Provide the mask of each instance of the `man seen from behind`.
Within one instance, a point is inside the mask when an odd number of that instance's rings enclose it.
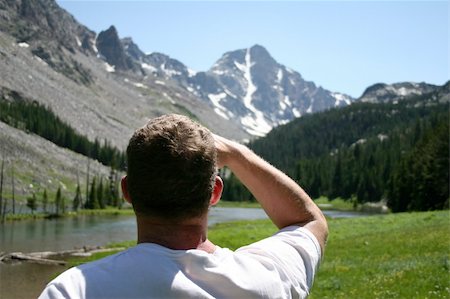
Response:
[[[100,260],[69,269],[47,285],[40,298],[258,298],[306,298],[310,291],[315,274],[323,254],[328,232],[326,220],[320,210],[300,186],[279,170],[267,163],[245,146],[213,134],[209,130],[186,117],[172,114],[154,118],[133,134],[127,149],[128,174],[121,180],[124,197],[132,204],[136,215],[138,232],[137,245],[124,251]],[[233,251],[218,246],[209,241],[207,236],[208,210],[220,200],[223,184],[217,170],[224,166],[228,167],[250,191],[279,230],[275,235]]]

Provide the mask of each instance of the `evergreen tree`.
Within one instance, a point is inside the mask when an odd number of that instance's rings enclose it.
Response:
[[[96,178],[94,177],[91,184],[89,196],[87,202],[86,200],[86,204],[85,208],[88,209],[98,209],[100,208],[98,200],[97,195]]]
[[[342,188],[343,183],[343,179],[341,155],[339,153],[338,155],[334,173],[333,177],[331,194],[330,195],[332,199],[339,197],[342,192],[341,188]]]
[[[63,215],[64,213],[65,215],[66,209],[65,200],[66,200],[64,196],[62,194],[60,202],[60,209]]]
[[[2,160],[0,174],[0,219],[2,220],[2,224],[3,222],[4,216],[3,216],[6,212],[3,208],[3,200],[4,202],[3,195],[3,188],[4,170],[4,158],[2,155]],[[6,202],[6,199],[5,200]]]
[[[80,185],[78,184],[76,189],[76,193],[74,199],[73,198],[73,203],[72,208],[74,212],[78,211],[78,210],[81,205],[81,200],[82,202],[81,196],[81,192]]]
[[[14,216],[15,212],[16,201],[15,198],[15,177],[14,168],[14,164],[12,161],[11,170],[12,173],[11,176],[12,196],[12,213]]]
[[[104,191],[103,182],[103,178],[100,178],[100,183],[98,184],[97,191],[97,199],[98,205],[100,209],[104,209],[105,207]]]
[[[48,198],[46,189],[45,188],[43,192],[42,203],[42,208],[44,213],[47,213],[47,210]]]
[[[27,202],[26,204],[28,208],[30,208],[32,214],[34,214],[34,212],[37,208],[37,201],[35,193],[33,192],[31,197],[29,197],[27,198]]]
[[[86,201],[84,205],[84,208],[88,208],[86,207],[90,204],[88,204],[89,197],[90,191],[89,193],[90,175],[90,159],[88,154],[87,163],[86,181]]]
[[[390,180],[388,196],[388,203],[394,212],[417,210],[431,210],[448,208],[449,202],[449,132],[448,119],[444,118],[436,128],[432,128],[427,130],[425,135],[420,140],[418,144],[410,154],[404,156],[399,166],[393,174]]]
[[[56,215],[60,215],[61,201],[62,200],[61,193],[61,187],[58,187],[58,188],[55,198],[55,213]]]

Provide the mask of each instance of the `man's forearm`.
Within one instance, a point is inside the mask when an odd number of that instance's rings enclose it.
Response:
[[[226,140],[222,140],[228,148],[225,156],[222,160],[255,197],[277,227],[281,228],[292,225],[300,225],[306,227],[316,236],[320,243],[323,249],[328,233],[326,221],[321,211],[317,206],[300,186],[285,174],[268,163],[258,156],[245,146]]]

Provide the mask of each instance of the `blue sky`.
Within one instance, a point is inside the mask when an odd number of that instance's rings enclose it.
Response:
[[[58,4],[67,10],[80,22],[97,33],[113,25],[117,28],[120,37],[132,37],[135,43],[145,52],[160,52],[179,60],[193,70],[206,72],[225,52],[249,47],[255,44],[263,45],[278,62],[300,73],[304,78],[332,91],[343,92],[358,98],[368,86],[378,82],[391,83],[407,81],[424,82],[441,85],[450,79],[449,70],[449,1],[211,1],[156,1],[146,0],[136,1],[114,0],[93,1],[81,0],[57,0]]]

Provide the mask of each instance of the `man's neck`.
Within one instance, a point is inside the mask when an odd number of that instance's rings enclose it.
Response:
[[[215,250],[215,245],[207,239],[207,216],[204,217],[182,221],[178,223],[170,223],[166,221],[160,221],[156,219],[137,216],[138,236],[138,243],[154,243],[170,249],[177,250],[199,249],[212,254]]]

